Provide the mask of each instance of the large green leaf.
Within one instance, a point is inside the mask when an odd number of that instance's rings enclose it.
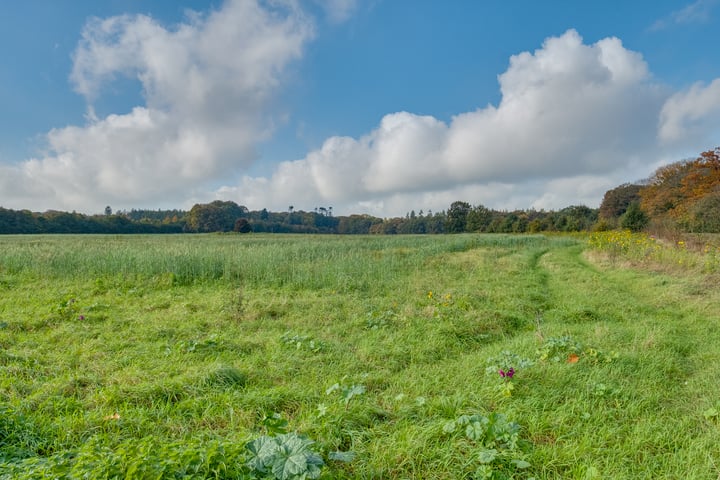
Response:
[[[272,472],[276,479],[281,480],[291,480],[297,478],[304,478],[304,476],[307,472],[307,456],[303,453],[295,453],[288,456],[281,455],[276,457],[272,467]]]
[[[484,440],[486,431],[485,429],[485,425],[478,421],[472,421],[466,428],[466,435],[468,439],[475,441],[480,441]]]
[[[248,463],[250,467],[265,474],[267,468],[273,465],[275,456],[279,450],[280,446],[274,437],[262,436],[245,445],[246,447],[252,454],[252,456]]]
[[[479,454],[479,462],[483,464],[490,464],[496,459],[498,455],[498,451],[495,449],[484,449]]]

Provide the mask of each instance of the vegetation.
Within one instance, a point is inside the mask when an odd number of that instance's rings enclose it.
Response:
[[[716,386],[720,380],[720,293],[713,287],[720,264],[720,246],[712,236],[700,244],[661,241],[640,233],[613,231],[582,237],[530,235],[365,236],[237,235],[93,236],[1,236],[0,250],[0,478],[329,478],[585,478],[716,478],[720,472],[720,402]]]
[[[698,158],[676,162],[658,168],[650,178],[641,184],[633,185],[627,183],[607,192],[599,209],[600,217],[607,227],[619,226],[637,231],[648,227],[652,230],[665,236],[669,236],[676,232],[703,233],[720,232],[720,147],[699,154]]]
[[[251,211],[230,201],[215,201],[208,204],[197,204],[188,212],[172,211],[134,211],[91,216],[58,212],[33,213],[28,211],[15,211],[0,208],[0,234],[39,233],[207,233],[211,232],[268,233],[381,234],[431,234],[472,232],[511,233],[550,231],[588,231],[597,220],[597,210],[582,206],[568,207],[557,212],[533,211],[515,211],[509,212],[490,210],[481,205],[472,207],[465,202],[454,202],[448,211],[427,214],[411,212],[404,217],[382,219],[368,215],[332,216],[332,209],[322,207],[315,212],[289,210],[288,212]]]

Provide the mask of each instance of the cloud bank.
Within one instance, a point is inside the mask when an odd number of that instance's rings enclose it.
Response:
[[[254,161],[257,142],[270,136],[273,127],[267,108],[282,82],[284,70],[290,62],[301,57],[303,46],[313,35],[313,25],[295,5],[274,3],[275,9],[264,8],[254,0],[231,0],[218,9],[205,14],[190,12],[185,23],[167,29],[146,15],[126,15],[88,21],[74,56],[74,65],[70,78],[75,90],[86,98],[89,104],[87,125],[53,129],[47,136],[47,154],[13,167],[2,167],[2,191],[28,206],[43,203],[54,208],[82,210],[107,203],[124,205],[139,203],[163,205],[204,193],[210,182],[246,167]],[[134,78],[140,82],[145,103],[125,113],[96,118],[91,104],[118,77]]]
[[[402,215],[411,210],[441,210],[457,199],[496,208],[560,208],[573,204],[597,205],[605,191],[621,183],[646,176],[661,163],[707,147],[720,129],[720,79],[676,92],[656,82],[641,54],[626,49],[619,38],[606,38],[588,45],[574,29],[547,39],[539,49],[511,56],[506,71],[497,76],[502,100],[445,120],[407,112],[389,113],[361,137],[334,136],[302,158],[278,163],[266,177],[249,177],[245,172],[257,158],[256,145],[273,137],[273,104],[286,79],[288,66],[299,59],[314,34],[313,22],[296,3],[231,0],[207,14],[189,13],[185,22],[170,28],[145,15],[127,15],[88,21],[75,53],[71,81],[76,91],[88,100],[88,124],[58,128],[47,134],[47,154],[10,166],[0,166],[0,191],[14,202],[3,207],[100,211],[107,203],[119,208],[190,207],[195,201],[232,200],[254,209],[283,210],[293,204],[298,210],[330,205],[337,214],[370,213],[382,216]],[[138,80],[145,102],[129,111],[97,118],[91,106],[121,76]],[[328,4],[327,15],[341,22],[356,8],[355,0],[338,0]]]
[[[411,209],[445,208],[451,201],[461,199],[498,208],[560,208],[576,203],[597,204],[606,190],[622,182],[644,177],[658,164],[660,153],[658,136],[669,148],[685,139],[689,123],[702,123],[698,130],[706,132],[718,106],[718,81],[704,88],[701,84],[674,95],[654,82],[641,55],[625,48],[618,38],[607,38],[587,46],[576,31],[570,30],[558,37],[548,38],[539,50],[511,56],[508,69],[498,77],[502,97],[500,103],[457,115],[448,124],[433,117],[401,112],[386,115],[375,129],[361,138],[333,137],[303,159],[281,164],[270,178],[244,178],[239,185],[218,190],[217,196],[229,196],[251,205],[267,205],[280,210],[285,205],[333,205],[336,211],[363,211],[401,215]]]

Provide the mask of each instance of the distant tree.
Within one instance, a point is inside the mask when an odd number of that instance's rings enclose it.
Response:
[[[248,212],[246,208],[238,205],[230,201],[221,201],[217,200],[208,204],[197,204],[193,206],[188,215],[187,226],[189,231],[194,232],[227,232],[234,229],[235,223],[238,218],[244,218]]]
[[[492,213],[489,209],[482,205],[477,205],[468,213],[467,217],[466,230],[470,232],[483,232],[487,231],[487,228],[492,220]]]
[[[241,233],[249,233],[253,230],[251,225],[247,219],[245,218],[238,218],[235,223],[233,230],[233,231]]]
[[[641,231],[647,226],[649,221],[648,217],[641,208],[639,202],[633,202],[628,207],[626,211],[620,219],[620,227],[634,231]]]
[[[344,234],[366,234],[370,233],[370,230],[373,225],[382,223],[382,219],[381,219],[367,215],[351,215],[346,217],[344,216],[339,217],[337,231],[337,233]]]
[[[112,208],[110,206],[106,206],[104,210],[104,214],[107,216],[112,215]]]
[[[641,203],[641,207],[652,217],[660,217],[669,214],[684,201],[684,196],[681,190],[682,179],[686,176],[691,167],[689,161],[681,161],[658,168],[649,180],[649,184],[640,191]]]
[[[466,231],[467,219],[468,215],[471,211],[471,207],[469,203],[461,201],[456,201],[451,204],[449,211],[448,209],[445,225],[446,231],[449,233],[460,233]]]
[[[441,212],[433,214],[431,210],[429,210],[424,219],[424,222],[426,233],[433,234],[438,234],[445,233],[446,216],[444,212]]]
[[[720,190],[720,146],[716,149],[704,152],[697,158],[693,160],[685,160],[661,167],[650,178],[649,185],[641,190],[641,206],[649,215],[653,219],[671,218],[680,226],[692,224],[692,213],[696,204],[706,196]]]
[[[690,212],[690,217],[687,229],[693,232],[702,233],[715,233],[720,232],[720,190],[705,196],[694,205]]]
[[[590,230],[593,224],[596,223],[598,216],[598,211],[583,205],[576,205],[561,209],[558,213],[558,216],[565,218],[564,219],[562,228],[557,229],[561,231],[585,231]]]
[[[640,201],[640,192],[643,186],[638,184],[625,183],[606,192],[600,205],[598,214],[601,219],[612,221],[617,221],[625,212],[631,203]]]

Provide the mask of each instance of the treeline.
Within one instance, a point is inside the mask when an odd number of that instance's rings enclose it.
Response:
[[[146,233],[179,233],[183,231],[183,227],[179,224],[174,225],[165,223],[142,220],[136,221],[122,214],[110,215],[87,215],[57,211],[47,211],[43,213],[32,212],[25,210],[20,211],[7,209],[0,207],[0,234],[54,234],[99,233],[115,234]]]
[[[662,234],[671,231],[694,232],[720,232],[720,147],[703,153],[697,159],[683,160],[660,168],[646,181],[621,185],[606,192],[599,209],[582,206],[571,206],[558,211],[530,210],[499,211],[461,201],[452,202],[447,211],[435,212],[411,211],[403,217],[385,219],[367,215],[334,216],[332,207],[318,207],[311,211],[296,210],[292,205],[285,212],[272,212],[265,209],[254,211],[230,201],[218,201],[194,205],[190,211],[176,210],[134,210],[113,212],[108,205],[102,215],[87,215],[55,211],[41,213],[0,208],[0,234],[50,233],[157,233],[254,232],[343,234],[432,234],[473,232],[484,233],[571,232],[620,228],[639,230],[651,228]]]
[[[708,233],[720,233],[720,146],[712,150],[702,152],[697,158],[680,161],[658,168],[650,178],[642,182],[631,184],[624,184],[606,192],[599,210],[599,219],[598,229],[609,229],[619,227],[635,230],[649,229],[662,234],[669,232]]]
[[[206,204],[196,204],[190,211],[174,210],[137,210],[112,212],[107,206],[103,215],[90,215],[53,211],[41,213],[0,208],[0,234],[103,233],[107,234],[150,233],[266,232],[275,233],[356,234],[432,234],[474,232],[513,233],[552,231],[580,231],[590,229],[597,221],[599,211],[583,206],[572,206],[559,211],[497,211],[459,201],[453,203],[447,211],[435,212],[411,211],[404,217],[384,219],[368,215],[333,216],[331,207],[320,207],[311,212],[290,208],[284,212],[271,212],[266,209],[252,211],[231,201],[216,201]]]
[[[491,210],[481,205],[473,207],[468,202],[455,201],[446,212],[427,213],[411,211],[404,217],[384,219],[368,215],[333,216],[331,208],[320,207],[314,211],[296,211],[291,207],[285,212],[251,211],[232,202],[215,201],[209,204],[196,204],[188,214],[185,230],[191,232],[214,232],[218,231],[292,233],[375,234],[432,234],[474,232],[513,233],[552,231],[566,232],[588,230],[598,221],[598,211],[584,206],[573,206],[557,211],[501,211]]]

